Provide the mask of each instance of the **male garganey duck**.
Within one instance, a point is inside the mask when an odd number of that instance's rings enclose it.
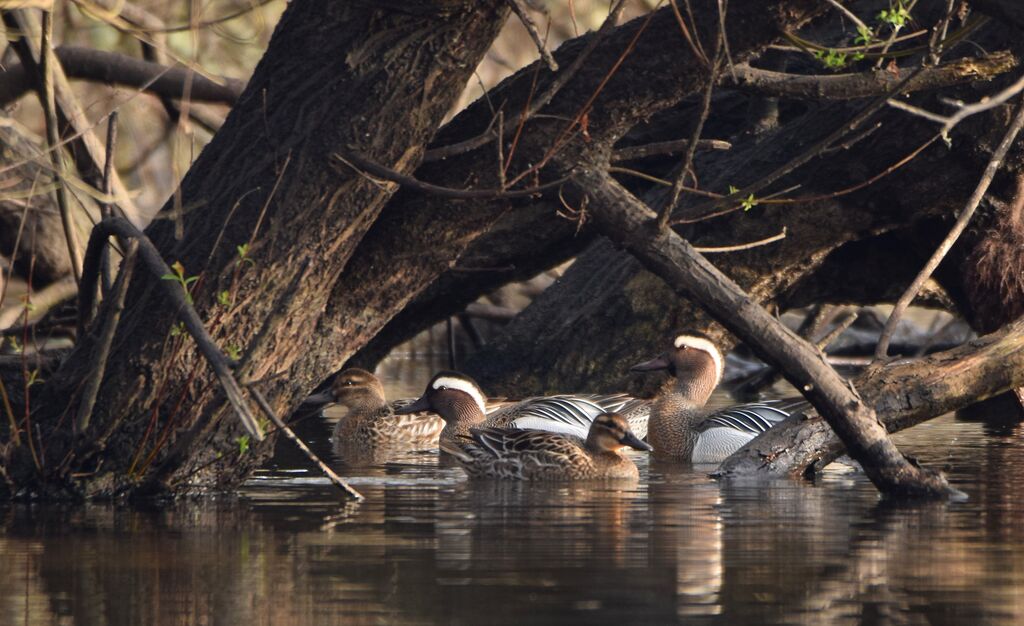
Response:
[[[737,405],[720,410],[706,409],[704,405],[722,378],[724,359],[717,347],[708,337],[696,332],[686,332],[676,337],[670,350],[659,357],[634,366],[631,370],[640,372],[666,370],[672,375],[655,397],[650,412],[647,439],[653,447],[655,456],[697,463],[719,463],[758,435],[766,431],[792,414],[808,407],[806,401],[790,399]]]
[[[458,437],[469,437],[471,428],[480,427],[546,431],[572,435],[582,439],[587,437],[594,419],[603,413],[614,412],[626,417],[631,430],[641,438],[646,437],[649,403],[623,394],[594,394],[560,395],[530,398],[503,406],[489,412],[485,396],[477,383],[467,376],[458,372],[442,371],[435,375],[420,398],[411,404],[396,410],[398,414],[422,411],[435,411],[444,419],[445,425],[439,440],[443,451],[446,444],[454,444]]]
[[[651,446],[638,438],[630,429],[626,419],[617,413],[602,413],[593,420],[585,440],[575,436],[547,431],[497,428],[472,428],[469,436],[459,436],[454,444],[442,443],[442,449],[453,456],[471,478],[489,478],[519,480],[572,480],[637,479],[639,474],[634,462],[621,455],[620,450],[627,447],[650,452]]]

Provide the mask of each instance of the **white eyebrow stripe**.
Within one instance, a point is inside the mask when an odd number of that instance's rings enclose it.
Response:
[[[468,380],[445,376],[443,376],[433,381],[432,388],[436,390],[441,387],[445,387],[463,392],[469,395],[477,404],[481,412],[486,413],[486,403],[484,398],[478,387]]]
[[[724,370],[724,365],[721,353],[715,344],[706,338],[689,335],[680,335],[675,338],[674,347],[678,349],[684,345],[691,348],[703,351],[710,355],[714,363],[716,371],[716,385],[721,380]]]

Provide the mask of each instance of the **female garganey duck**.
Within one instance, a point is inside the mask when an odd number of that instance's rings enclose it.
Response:
[[[809,406],[802,400],[782,400],[738,405],[719,410],[705,409],[704,405],[722,378],[724,358],[717,347],[708,337],[696,332],[687,332],[676,337],[670,350],[657,358],[634,366],[631,370],[640,372],[666,370],[672,375],[654,399],[650,414],[647,439],[653,447],[655,456],[699,463],[719,463],[754,438],[796,412]]]
[[[525,430],[540,430],[572,435],[582,439],[587,437],[594,419],[603,413],[614,412],[624,416],[633,432],[642,438],[646,436],[649,403],[623,394],[600,394],[560,395],[530,398],[489,411],[484,394],[475,381],[460,372],[442,371],[435,375],[420,398],[411,404],[396,410],[399,414],[421,411],[435,411],[445,420],[445,426],[439,441],[443,451],[446,444],[454,444],[458,437],[468,437],[473,427],[510,428]]]
[[[459,437],[454,445],[442,442],[442,449],[452,455],[471,478],[490,478],[520,480],[572,480],[637,479],[639,474],[636,465],[629,459],[620,454],[620,450],[627,447],[650,452],[651,447],[632,433],[625,418],[615,413],[602,413],[593,420],[585,440],[571,435],[538,430],[491,428],[473,428],[468,436]]]
[[[445,424],[439,416],[433,413],[396,414],[395,408],[402,406],[401,402],[392,405],[387,402],[383,385],[375,375],[363,369],[351,368],[339,373],[327,391],[307,398],[307,402],[315,403],[336,404],[347,408],[348,412],[336,422],[332,435],[332,442],[340,456],[346,458],[374,448],[403,449],[408,450],[429,449],[437,446],[438,437]]]

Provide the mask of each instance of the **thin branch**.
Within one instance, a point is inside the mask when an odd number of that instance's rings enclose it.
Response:
[[[779,241],[786,238],[787,231],[785,227],[780,233],[769,237],[751,242],[729,246],[707,247],[694,247],[695,251],[705,254],[725,253],[748,250]]]
[[[307,458],[311,460],[330,481],[355,501],[361,501],[365,499],[359,492],[349,485],[318,457],[284,422],[275,412],[261,392],[253,386],[249,386],[249,390],[258,405],[274,425],[304,453]]]
[[[613,150],[610,160],[612,162],[619,162],[644,158],[651,156],[677,153],[685,150],[692,144],[690,139],[679,139],[624,147]],[[714,150],[731,150],[732,144],[728,141],[713,139],[700,139],[697,145],[697,149]]]
[[[116,328],[124,308],[124,301],[133,271],[138,250],[137,240],[132,240],[127,246],[117,278],[107,299],[108,305],[107,314],[93,350],[89,376],[85,384],[76,416],[75,433],[82,434],[88,429],[105,371]],[[85,337],[79,336],[78,341],[84,341]]]
[[[975,103],[967,104],[959,101],[945,100],[946,103],[955,106],[958,110],[953,115],[943,116],[900,102],[889,102],[890,106],[942,124],[942,133],[946,134],[955,126],[968,117],[993,109],[1003,104],[1024,90],[1024,74],[1011,85],[992,96],[986,97]]]
[[[158,96],[180,99],[185,89],[186,82],[191,80],[192,100],[233,105],[245,87],[244,81],[227,78],[218,78],[217,82],[181,67],[169,67],[161,64],[134,58],[124,54],[68,45],[62,45],[54,50],[68,78],[136,88]],[[0,106],[5,106],[15,101],[31,88],[32,84],[24,63],[10,64],[0,76]]]
[[[875,359],[882,359],[886,357],[892,336],[901,316],[965,229],[985,194],[1011,146],[1024,125],[1024,101],[1019,106],[1011,124],[987,165],[974,191],[953,227],[937,248],[923,268],[897,302],[884,327],[875,351]]]
[[[99,262],[108,237],[115,235],[121,238],[138,240],[143,262],[149,272],[164,291],[165,296],[215,373],[228,399],[246,430],[257,441],[262,441],[264,437],[262,430],[245,401],[242,389],[234,378],[227,357],[222,353],[208,333],[195,309],[186,299],[184,290],[178,283],[161,279],[166,275],[173,273],[148,237],[125,219],[116,217],[99,222],[93,229],[86,251],[83,268],[83,277],[79,293],[79,310],[81,316],[92,310],[99,270]],[[88,323],[88,319],[79,319],[80,337]]]
[[[695,40],[696,34],[696,26],[692,35],[680,12],[675,0],[670,0],[670,4],[680,30],[695,56],[706,67],[710,67],[710,62],[703,50],[699,45],[699,39]]]
[[[118,113],[115,109],[109,116],[106,141],[102,185],[102,193],[109,199],[111,192],[111,176],[113,172],[114,150],[116,145]],[[110,251],[109,245],[104,250],[101,262],[102,282],[102,290],[104,295],[108,294],[111,288],[112,274]],[[110,201],[105,201],[100,204],[101,219],[106,219],[113,216],[113,209]]]
[[[423,182],[368,160],[353,152],[347,151],[333,155],[337,160],[354,169],[363,171],[363,175],[368,174],[398,184],[403,187],[424,193],[452,199],[507,199],[533,196],[563,184],[569,178],[565,177],[531,188],[515,190],[457,189],[439,186]]]
[[[507,0],[509,4],[533,40],[543,60],[553,72],[558,70],[558,65],[551,53],[548,49],[545,40],[541,36],[536,25],[530,16],[528,7],[524,6],[522,0]]]
[[[719,37],[714,60],[711,64],[708,80],[700,110],[680,171],[675,179],[669,196],[659,216],[658,223],[658,228],[663,229],[668,226],[669,220],[678,203],[686,177],[690,172],[704,125],[709,116],[711,105],[711,97],[721,68],[724,33]]]
[[[67,187],[65,183],[65,168],[62,151],[56,147],[59,142],[59,133],[53,79],[54,73],[53,66],[56,61],[51,47],[52,33],[52,11],[43,11],[41,46],[42,96],[41,101],[45,117],[47,141],[51,148],[50,154],[54,169],[57,183],[55,193],[69,255],[73,275],[76,283],[80,281],[82,272],[80,249],[70,209]]]
[[[858,28],[869,32],[871,29],[851,11],[844,6],[837,0],[825,0],[827,2],[838,10],[856,24]]]

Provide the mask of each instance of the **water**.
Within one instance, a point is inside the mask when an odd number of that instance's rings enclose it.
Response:
[[[783,481],[767,484],[720,484],[694,468],[648,462],[643,454],[634,455],[643,475],[636,485],[559,485],[467,483],[458,469],[438,467],[433,454],[409,454],[383,467],[341,471],[368,498],[361,506],[346,505],[332,488],[283,450],[277,468],[263,472],[236,497],[219,497],[152,510],[110,507],[0,506],[0,624],[595,624],[612,623],[903,624],[1024,623],[1024,499],[1016,497],[1024,474],[1024,448],[1019,431],[995,432],[945,416],[899,436],[901,449],[946,472],[954,485],[971,495],[965,504],[886,505],[861,474],[830,472],[815,484]],[[324,451],[328,427],[313,422],[307,435]],[[417,394],[423,378],[396,386]]]

